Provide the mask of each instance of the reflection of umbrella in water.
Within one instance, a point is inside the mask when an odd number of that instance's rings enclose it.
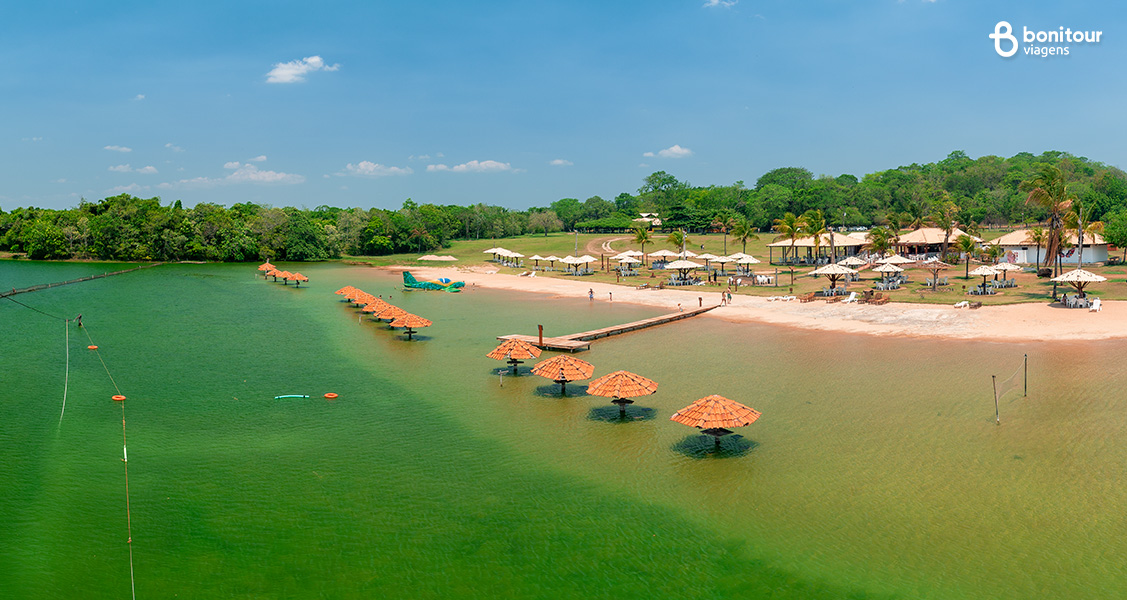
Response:
[[[497,360],[506,360],[511,365],[513,374],[517,374],[518,366],[524,359],[538,358],[541,354],[541,349],[528,342],[517,339],[507,339],[487,355],[490,358]]]
[[[420,328],[432,326],[432,321],[410,313],[406,313],[391,320],[390,327],[404,327],[410,341],[414,332],[413,328]]]
[[[1074,286],[1080,296],[1085,296],[1084,289],[1089,283],[1103,282],[1108,280],[1104,277],[1100,276],[1083,269],[1078,269],[1063,274],[1050,280],[1057,283],[1068,283]]]
[[[534,366],[531,371],[533,374],[553,380],[561,385],[561,394],[566,395],[566,382],[589,379],[593,375],[594,368],[592,364],[569,355],[559,355],[550,359],[541,362]]]
[[[601,377],[591,382],[587,390],[588,394],[593,395],[612,398],[612,403],[618,405],[620,409],[620,416],[625,417],[626,413],[625,406],[634,402],[631,398],[648,395],[655,393],[658,386],[656,382],[636,374],[620,370]]]
[[[696,401],[672,415],[671,420],[700,429],[706,434],[714,436],[716,449],[720,449],[720,438],[733,432],[728,428],[747,426],[760,418],[761,413],[749,407],[718,395],[711,395]]]

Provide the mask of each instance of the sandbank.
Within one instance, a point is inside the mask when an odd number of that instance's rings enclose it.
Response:
[[[984,307],[974,310],[943,305],[892,303],[881,305],[827,303],[821,300],[807,303],[770,301],[762,297],[733,295],[733,304],[705,313],[705,318],[717,318],[735,322],[755,322],[808,329],[862,334],[1003,341],[1100,340],[1127,337],[1127,310],[1122,302],[1104,302],[1102,312],[1090,312],[1085,309],[1069,309],[1046,303],[1031,303]],[[410,270],[419,278],[447,277],[482,287],[548,294],[560,297],[585,298],[589,289],[593,290],[597,302],[620,302],[659,307],[674,312],[679,306],[696,307],[701,302],[714,305],[720,302],[720,288],[693,287],[688,289],[637,289],[631,286],[547,277],[522,277],[498,272],[488,267],[412,267],[408,269],[399,267],[395,271]]]

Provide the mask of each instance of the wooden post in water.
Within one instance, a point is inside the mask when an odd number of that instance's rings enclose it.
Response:
[[[1028,370],[1028,356],[1026,353],[1024,356],[1023,379],[1023,397],[1027,397],[1028,384],[1027,380]]]
[[[543,347],[543,324],[539,325],[538,326],[539,343],[538,346]]]
[[[994,391],[994,395],[996,411],[996,425],[1000,425],[999,404],[997,391],[996,386],[996,376],[992,374],[992,382]]]

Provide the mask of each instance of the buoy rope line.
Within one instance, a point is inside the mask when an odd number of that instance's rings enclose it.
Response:
[[[127,543],[129,550],[130,573],[132,598],[136,599],[132,543],[131,517],[128,472],[127,440],[124,396],[101,355],[98,347],[93,340],[87,325],[82,326],[93,350],[98,357],[117,394],[114,399],[120,401],[122,416],[123,452],[122,460],[124,467],[125,493],[127,524]]]
[[[113,400],[120,400],[122,415],[123,453],[122,461],[124,465],[127,526],[131,588],[131,597],[136,600],[131,521],[130,499],[128,477],[128,465],[125,408],[124,396],[101,355],[98,347],[94,342],[87,325],[81,324],[80,317],[75,319],[86,335],[90,343],[89,349],[96,353],[117,394]],[[63,407],[60,416],[60,428],[65,406],[69,382],[69,325],[72,319],[51,314],[8,297],[5,298],[19,305],[49,317],[64,321],[66,328],[66,369],[64,379]]]

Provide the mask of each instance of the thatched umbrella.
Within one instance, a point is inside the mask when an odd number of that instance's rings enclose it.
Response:
[[[554,262],[562,260],[560,258],[555,256],[556,255],[550,255],[542,259],[550,262],[550,267],[554,269]]]
[[[591,382],[588,387],[587,392],[592,395],[612,398],[612,403],[619,406],[621,416],[625,417],[625,406],[634,402],[631,398],[648,395],[655,393],[658,386],[656,382],[636,374],[620,370],[601,377]]]
[[[293,277],[293,273],[286,271],[282,271],[277,273],[275,277],[282,277],[284,285],[287,285],[289,280]]]
[[[539,254],[535,254],[530,257],[529,258],[534,261],[536,269],[537,267],[538,269],[538,262],[541,260],[545,260],[545,258],[538,255]]]
[[[873,271],[881,273],[882,277],[882,281],[889,273],[898,273],[903,272],[903,269],[896,265],[889,263],[884,263],[874,268]]]
[[[1011,263],[1005,262],[1001,262],[991,266],[1002,275],[1005,276],[1006,272],[1011,271],[1019,271],[1023,270],[1021,266]]]
[[[380,320],[386,319],[390,321],[405,315],[410,314],[403,309],[388,303],[387,305],[373,313],[373,317]]]
[[[696,401],[672,415],[671,420],[693,427],[701,429],[703,433],[714,436],[716,449],[720,449],[720,437],[732,433],[729,428],[746,426],[756,421],[762,414],[758,411],[739,403],[718,395],[711,395]]]
[[[268,261],[267,261],[257,267],[257,270],[264,272],[264,280],[267,275],[268,277],[268,272],[275,269],[275,266]]]
[[[534,366],[531,371],[533,374],[553,380],[561,385],[561,394],[566,395],[566,382],[589,379],[593,374],[594,368],[592,364],[569,355],[559,355],[550,359],[541,362]]]
[[[377,313],[383,310],[390,305],[385,301],[378,298],[374,298],[361,309],[361,312],[373,313]]]
[[[665,269],[673,269],[678,271],[678,280],[683,281],[688,280],[688,271],[699,268],[703,265],[687,260],[676,260],[666,264]]]
[[[876,262],[882,264],[889,264],[898,265],[915,263],[916,261],[902,256],[898,254],[893,254],[891,256],[877,260]]]
[[[841,260],[837,261],[837,264],[847,267],[852,268],[867,265],[865,264],[869,264],[864,260],[854,255],[851,255]]]
[[[413,328],[420,328],[432,326],[432,321],[410,313],[406,313],[397,317],[390,322],[390,327],[404,327],[410,341],[414,332]]]
[[[932,272],[932,289],[937,291],[938,279],[938,271],[950,268],[948,264],[936,257],[923,262],[920,266]]]
[[[811,272],[812,275],[826,275],[830,282],[830,290],[836,287],[837,280],[844,276],[857,274],[856,270],[845,267],[835,263],[831,263],[818,268]]]
[[[542,353],[541,349],[530,343],[519,339],[506,339],[491,352],[487,356],[496,360],[506,360],[511,365],[513,374],[517,374],[518,370],[518,365],[525,359],[538,358]]]
[[[354,291],[359,291],[354,286],[348,285],[334,292],[334,294],[339,295],[345,296],[350,293]]]
[[[297,286],[299,287],[302,281],[308,282],[309,278],[299,273],[293,273],[291,279],[295,281]]]
[[[984,293],[987,285],[987,278],[997,274],[997,271],[993,268],[986,265],[978,266],[975,270],[969,272],[967,276],[984,276],[982,287]]]
[[[1079,295],[1082,297],[1086,296],[1084,289],[1088,284],[1107,281],[1106,278],[1090,272],[1086,270],[1077,268],[1050,280],[1056,283],[1068,283],[1075,287]]]

